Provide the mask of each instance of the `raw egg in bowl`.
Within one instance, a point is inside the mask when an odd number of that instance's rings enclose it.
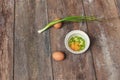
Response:
[[[90,44],[90,39],[88,35],[83,31],[79,30],[74,30],[70,32],[66,35],[65,39],[64,43],[65,41],[65,46],[69,52],[70,50],[70,52],[75,54],[79,54],[83,53],[89,48]]]

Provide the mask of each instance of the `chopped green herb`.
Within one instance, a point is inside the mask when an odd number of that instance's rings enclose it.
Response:
[[[82,37],[78,36],[74,36],[71,38],[70,39],[68,42],[69,47],[73,50],[75,51],[79,51],[84,49],[85,47],[85,41]]]

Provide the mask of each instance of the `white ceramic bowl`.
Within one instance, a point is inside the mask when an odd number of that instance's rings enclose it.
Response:
[[[66,35],[65,39],[64,43],[65,41],[65,46],[69,52],[70,50],[70,52],[75,54],[79,54],[83,53],[89,48],[90,44],[90,39],[87,34],[83,31],[79,30],[74,30],[70,32]],[[85,41],[85,48],[84,49],[79,51],[75,51],[70,48],[68,44],[69,39],[74,36],[78,36],[82,37]]]

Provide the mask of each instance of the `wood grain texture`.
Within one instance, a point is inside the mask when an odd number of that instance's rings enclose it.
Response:
[[[50,53],[49,40],[49,32],[47,31],[41,34],[39,34],[38,35],[37,30],[44,27],[47,22],[46,5],[46,1],[44,0],[16,0],[15,19],[15,50],[14,57],[15,55],[14,72],[14,80],[53,80],[52,77],[51,57]]]
[[[120,80],[120,51],[119,53],[120,45],[120,8],[120,0],[0,0],[0,80]],[[88,33],[91,39],[91,45],[87,52],[83,54],[79,55],[75,55],[66,50],[64,43],[64,39],[66,34],[72,30],[82,30]],[[52,28],[40,34],[37,33],[37,30],[42,28],[49,22],[58,17],[62,18],[68,16],[72,15],[91,15],[106,19],[106,21],[99,22],[97,21],[93,22],[77,23],[66,23],[68,22],[63,23],[63,27],[59,30]],[[59,62],[52,60],[51,53],[55,51],[63,51],[66,55],[66,60]]]
[[[116,7],[119,15],[120,17],[120,0],[114,0],[115,2]]]
[[[57,61],[52,60],[53,68],[53,76],[54,80],[96,80],[94,71],[92,58],[90,50],[89,50],[85,53],[81,55],[75,55],[66,50],[64,43],[64,39],[66,34],[72,30],[80,29],[86,31],[87,31],[87,28],[85,24],[83,23],[64,23],[62,28],[60,29],[51,28],[50,32],[51,44],[51,50],[52,52],[57,51],[61,51],[65,53],[66,54],[66,58],[65,60],[60,62],[55,62]],[[55,19],[57,17],[63,18],[64,17],[74,15],[84,15],[84,11],[82,5],[82,0],[51,0],[47,0],[48,10],[48,15],[49,21],[51,21]]]
[[[97,77],[97,80],[120,80],[120,56],[119,52],[120,46],[119,39],[120,41],[120,33],[119,35],[120,29],[120,21],[118,13],[118,10],[116,5],[115,0],[84,0],[84,7],[86,15],[92,15],[96,16],[100,18],[104,18],[108,20],[101,22],[86,23],[88,24],[88,27],[89,33],[92,38],[92,42],[91,51],[92,51],[94,60],[96,73]]]
[[[13,34],[14,18],[14,0],[8,0],[10,1],[6,0],[0,0],[0,80],[13,80]]]

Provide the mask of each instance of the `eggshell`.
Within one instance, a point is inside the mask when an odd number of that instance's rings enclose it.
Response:
[[[62,22],[58,23],[57,23],[52,26],[57,29],[58,29],[62,27]],[[54,20],[59,20],[61,18],[57,18]]]
[[[64,60],[65,56],[66,55],[62,52],[55,52],[52,54],[52,58],[57,61],[61,61]]]

